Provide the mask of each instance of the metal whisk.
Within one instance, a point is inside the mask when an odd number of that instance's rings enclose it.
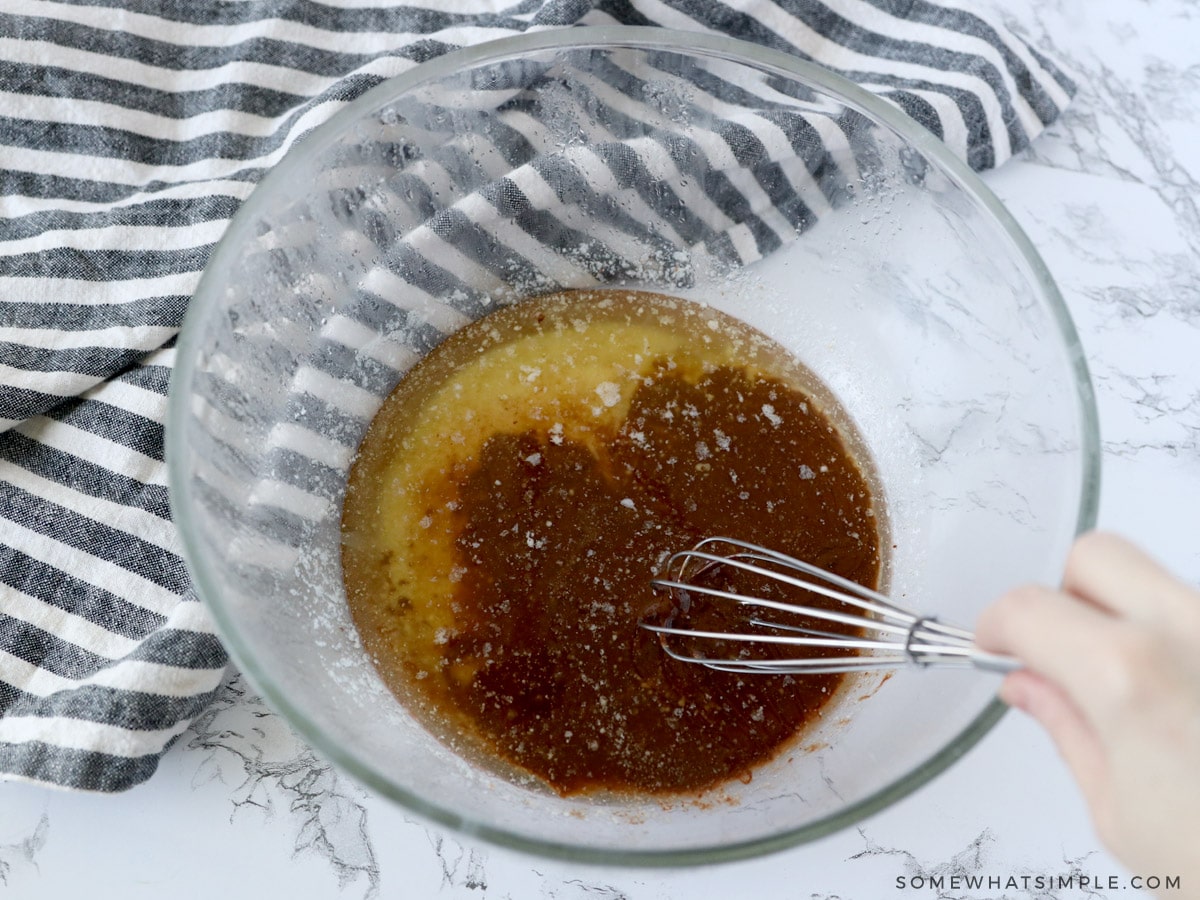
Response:
[[[673,609],[663,622],[642,622],[642,627],[657,633],[664,650],[673,658],[726,672],[791,674],[845,672],[899,667],[958,666],[1003,673],[1020,666],[1015,659],[978,650],[971,632],[905,608],[881,594],[822,569],[773,550],[729,538],[713,537],[668,558],[664,576],[651,580],[654,588],[669,592]],[[834,600],[833,608],[779,601],[741,590],[736,591],[697,582],[703,577],[722,574],[765,579],[785,587],[800,589]],[[681,623],[699,602],[697,595],[733,604],[752,613],[745,630],[702,630]],[[755,645],[762,648],[781,645],[798,650],[781,658],[756,658],[747,653]],[[844,626],[851,631],[843,634],[816,626],[812,620]],[[741,652],[708,655],[709,650],[720,649],[724,641],[727,648],[741,647]],[[841,649],[844,654],[826,655],[826,648]],[[679,650],[684,643],[695,650]]]

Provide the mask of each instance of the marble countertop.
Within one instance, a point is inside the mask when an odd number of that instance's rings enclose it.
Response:
[[[73,794],[14,783],[0,785],[0,896],[39,898],[283,897],[294,898],[515,898],[668,900],[752,895],[760,900],[877,900],[884,897],[1138,897],[1125,870],[1101,848],[1072,782],[1049,741],[1030,720],[1012,713],[943,776],[886,810],[828,838],[754,861],[681,871],[592,868],[542,860],[466,840],[421,822],[356,785],[309,750],[233,675],[215,705],[175,744],[150,782],[120,797]],[[1191,582],[1200,583],[1200,547],[1192,521],[1200,502],[1200,6],[1195,0],[992,0],[997,13],[1018,32],[1068,65],[1080,89],[1065,115],[1026,153],[986,178],[1038,246],[1066,298],[1082,337],[1097,391],[1104,453],[1100,524],[1135,538]],[[981,888],[919,886],[921,877],[981,874]],[[1075,888],[1039,890],[1038,877],[1076,876]]]

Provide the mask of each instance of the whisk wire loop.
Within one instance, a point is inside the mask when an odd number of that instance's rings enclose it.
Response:
[[[652,587],[667,592],[674,604],[673,614],[662,623],[642,622],[642,627],[657,634],[664,651],[673,659],[700,664],[722,672],[791,674],[848,672],[902,667],[965,666],[1002,673],[1018,667],[1015,659],[978,650],[972,632],[909,609],[876,591],[781,552],[731,538],[711,537],[671,556],[663,568],[673,576],[653,578]],[[697,581],[701,576],[719,568],[733,569],[743,581],[746,576],[814,594],[841,605],[844,609],[782,601]],[[676,623],[690,612],[696,595],[755,610],[746,631],[703,630]],[[794,647],[807,653],[781,658],[754,658],[746,647]],[[850,634],[814,626],[813,620],[848,627]],[[709,647],[725,651],[742,646],[736,657],[708,655]],[[684,652],[671,642],[687,641],[689,652]],[[828,649],[841,650],[844,655],[822,655]],[[778,614],[764,619],[759,613]]]
[[[740,605],[794,614],[798,611],[795,605],[752,595],[740,594],[705,585],[665,579],[654,579],[651,584],[657,588],[671,589],[729,600]],[[860,626],[863,620],[861,616],[848,614],[822,608],[814,607],[803,611],[807,616],[851,626]],[[870,625],[874,630],[890,632],[899,635],[906,635],[911,631],[911,626],[872,620]],[[800,625],[772,622],[761,622],[770,627],[813,634],[813,629]],[[808,588],[806,583],[796,579],[787,579],[791,586]],[[835,592],[813,590],[833,599],[839,599]],[[766,571],[755,567],[744,567],[757,574],[770,575]]]

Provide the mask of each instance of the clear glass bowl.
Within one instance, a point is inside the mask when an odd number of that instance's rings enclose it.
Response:
[[[986,601],[1020,581],[1056,581],[1070,542],[1094,522],[1098,484],[1097,421],[1083,354],[1061,297],[1032,246],[1000,203],[939,141],[895,108],[835,75],[784,54],[723,37],[638,28],[585,28],[529,34],[450,53],[370,90],[298,143],[242,206],[211,258],[179,339],[167,434],[172,505],[192,574],[237,665],[307,741],[353,777],[417,813],[479,837],[553,856],[628,864],[683,864],[749,856],[819,837],[896,801],[962,756],[1002,715],[992,677],[954,671],[905,671],[859,684],[794,753],[699,802],[592,802],[512,783],[444,748],[391,697],[360,647],[347,612],[340,575],[339,515],[348,466],[373,413],[405,370],[447,334],[500,303],[557,288],[622,284],[693,297],[742,318],[788,346],[830,386],[858,425],[882,474],[892,534],[891,590],[923,609],[969,626]]]

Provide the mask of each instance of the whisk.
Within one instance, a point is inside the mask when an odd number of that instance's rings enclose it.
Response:
[[[667,559],[664,577],[653,578],[652,587],[669,592],[673,606],[671,614],[661,623],[642,621],[642,627],[658,634],[661,645],[671,657],[726,672],[792,674],[845,672],[913,666],[958,666],[1003,673],[1019,667],[1016,659],[979,650],[971,632],[903,607],[882,594],[783,553],[731,538],[711,537]],[[724,571],[744,579],[746,575],[836,600],[834,608],[792,603],[700,583],[700,577]],[[745,631],[701,630],[679,623],[695,605],[697,595],[728,602],[752,612]],[[797,648],[798,654],[777,658],[750,658],[745,650],[754,645]],[[737,655],[709,656],[707,651],[723,645],[744,648]],[[822,629],[814,620],[854,629],[850,634]],[[804,649],[822,654],[826,648],[841,649],[845,655],[804,655]],[[688,653],[678,648],[684,643],[702,650]]]

